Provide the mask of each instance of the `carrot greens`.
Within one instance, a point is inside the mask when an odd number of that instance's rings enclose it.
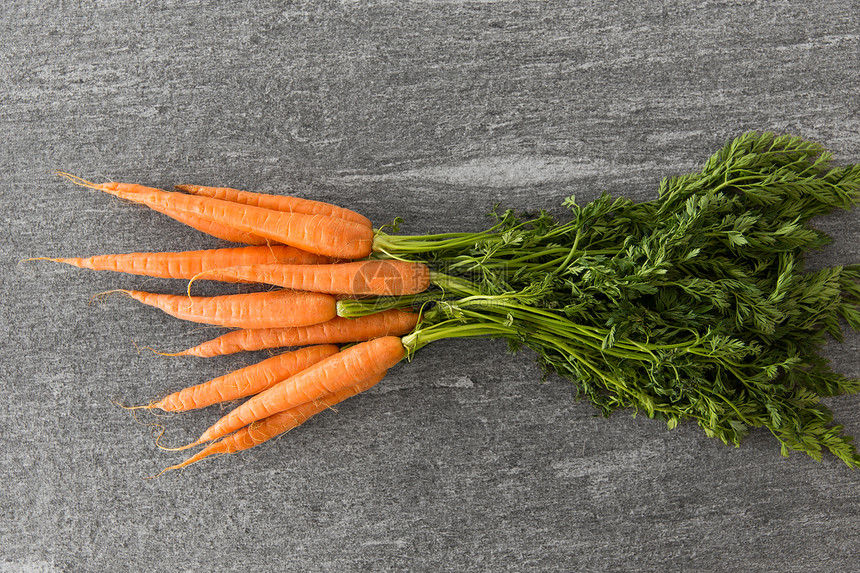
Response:
[[[751,427],[767,427],[779,441],[783,455],[797,449],[819,460],[825,448],[853,467],[860,466],[860,456],[820,398],[860,390],[860,383],[833,372],[819,352],[829,336],[841,340],[843,325],[860,330],[860,265],[804,271],[805,254],[829,243],[830,237],[808,224],[812,217],[851,207],[860,196],[860,165],[835,167],[823,147],[795,137],[748,133],[727,145],[696,172],[662,181],[657,199],[640,203],[604,195],[584,205],[570,197],[563,203],[572,216],[564,223],[544,212],[524,219],[509,211],[496,215],[497,223],[483,233],[402,237],[378,234],[374,246],[386,256],[431,262],[434,291],[411,298],[385,297],[338,303],[338,314],[354,316],[382,308],[420,307],[424,311],[416,330],[402,339],[410,355],[432,341],[445,338],[498,337],[507,339],[512,348],[532,348],[543,367],[573,381],[584,396],[607,415],[620,408],[631,408],[675,426],[683,419],[695,420],[709,436],[737,445]]]

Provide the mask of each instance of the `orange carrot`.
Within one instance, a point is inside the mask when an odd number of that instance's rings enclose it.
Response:
[[[184,295],[158,294],[141,291],[118,290],[145,304],[156,307],[169,314],[178,318],[194,322],[237,328],[262,328],[296,326],[305,326],[330,320],[336,316],[336,300],[332,296],[325,294],[282,290],[277,291],[203,297],[189,297]]]
[[[46,260],[94,270],[107,270],[154,277],[181,279],[210,279],[199,275],[209,270],[240,265],[269,264],[276,263],[310,265],[330,263],[332,259],[283,245],[226,248],[179,252],[158,252],[100,255],[87,258],[56,258],[40,257],[33,260]],[[252,282],[224,277],[216,280],[236,282]]]
[[[207,457],[218,454],[233,454],[259,445],[301,425],[313,416],[341,402],[374,386],[384,378],[387,371],[373,374],[362,382],[321,398],[272,415],[249,425],[211,444],[182,463],[166,468],[161,473],[171,470],[183,468]]]
[[[219,224],[190,213],[178,211],[167,206],[151,204],[141,201],[133,201],[146,204],[152,209],[206,234],[226,241],[251,245],[266,245],[272,242],[264,237],[241,231],[225,225]],[[63,172],[57,172],[58,175],[67,179],[78,185],[111,192],[97,185],[71,174]]]
[[[331,257],[349,259],[364,258],[371,253],[374,231],[364,225],[328,216],[281,212],[259,207],[146,187],[140,185],[114,182],[95,184],[68,174],[62,174],[77,184],[105,191],[118,197],[145,204],[155,209],[160,208],[191,215],[247,233],[260,236],[269,240],[293,246],[311,252]]]
[[[266,349],[329,343],[345,343],[363,341],[382,336],[401,336],[409,333],[416,326],[419,314],[397,310],[389,310],[357,318],[337,317],[323,323],[302,327],[234,330],[219,337],[183,351],[168,355],[181,356],[212,357],[246,351],[256,351]]]
[[[324,215],[355,222],[371,228],[371,223],[369,219],[351,210],[324,202],[289,196],[284,196],[244,191],[225,187],[213,187],[194,185],[176,185],[174,188],[196,195],[261,207],[278,211],[301,213],[312,215]]]
[[[318,345],[283,353],[203,383],[173,393],[147,406],[148,409],[158,408],[165,411],[176,412],[202,408],[221,402],[226,402],[259,393],[322,360],[339,352],[337,345]]]
[[[406,352],[399,337],[389,336],[375,339],[352,346],[311,366],[305,370],[252,397],[226,415],[204,432],[198,440],[181,449],[218,439],[247,425],[282,411],[316,400],[354,385],[367,377],[368,373],[386,371],[404,358]]]
[[[426,264],[393,260],[369,260],[365,261],[319,265],[285,264],[256,264],[223,268],[214,268],[200,273],[196,278],[224,281],[243,281],[269,284],[292,289],[333,294],[368,295],[407,295],[421,293],[430,286],[430,272]]]

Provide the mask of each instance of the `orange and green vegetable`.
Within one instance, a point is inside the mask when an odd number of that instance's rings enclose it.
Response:
[[[860,454],[822,399],[860,391],[860,382],[833,371],[820,351],[829,338],[840,340],[845,329],[860,330],[860,264],[805,270],[807,256],[833,240],[810,221],[835,209],[851,209],[860,199],[860,165],[836,165],[824,146],[797,137],[749,132],[728,143],[695,172],[664,179],[654,200],[637,203],[605,194],[584,205],[571,196],[563,204],[569,215],[562,220],[542,210],[529,217],[494,211],[495,222],[483,231],[414,236],[397,234],[400,219],[374,230],[366,218],[346,208],[314,201],[223,188],[180,185],[172,192],[126,183],[93,184],[70,174],[61,174],[76,183],[143,204],[218,238],[257,246],[170,253],[139,253],[50,260],[86,268],[192,281],[208,280],[284,289],[200,297],[180,293],[158,294],[129,289],[121,292],[179,318],[234,329],[198,346],[166,355],[204,357],[275,348],[304,347],[181,391],[142,408],[182,411],[247,398],[185,448],[205,446],[198,454],[167,469],[181,468],[213,454],[237,452],[262,443],[298,425],[319,412],[373,386],[405,358],[411,360],[427,345],[442,339],[488,337],[506,339],[512,350],[529,348],[545,371],[570,380],[605,416],[624,408],[665,422],[670,428],[691,420],[709,436],[737,446],[753,428],[765,428],[776,438],[784,455],[797,450],[820,460],[826,450],[851,467],[860,467]]]

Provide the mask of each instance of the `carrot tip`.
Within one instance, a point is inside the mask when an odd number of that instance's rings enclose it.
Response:
[[[157,474],[146,478],[147,479],[154,479],[159,477],[170,470],[184,469],[190,465],[211,456],[216,456],[225,455],[222,453],[214,453],[206,450],[203,450],[181,462],[181,463],[166,467]]]
[[[165,451],[179,451],[186,450],[204,443],[204,441],[198,440],[194,442],[187,444],[183,446],[176,447],[170,448],[172,447],[163,446],[160,441],[166,431],[162,426],[162,430],[156,438],[155,443],[157,447]]]
[[[158,478],[167,472],[173,470],[183,469],[192,463],[198,460],[193,460],[193,458],[189,458],[189,459],[182,462],[181,463],[166,467],[156,474],[151,476],[147,476],[147,477],[143,479],[154,479]]]
[[[179,352],[171,353],[159,351],[151,347],[147,346],[139,347],[135,344],[139,354],[142,350],[148,350],[160,356],[166,356],[170,357],[175,356],[185,356],[189,354],[184,350]]]
[[[130,411],[136,423],[148,427],[152,433],[153,432],[160,430],[159,436],[164,433],[164,426],[154,422],[144,422],[139,419],[137,414],[137,410],[144,407],[130,407],[126,406],[115,399],[112,403],[126,410]]]
[[[28,258],[20,259],[19,264],[25,262],[45,260],[55,262],[63,262],[64,260],[63,258],[41,257],[32,257]]]
[[[181,469],[192,463],[195,461],[193,457],[186,460],[181,463],[169,466],[163,469],[155,475],[145,477],[144,479],[154,479],[158,478],[167,472],[171,470]]]
[[[77,185],[94,189],[99,190],[103,190],[102,186],[99,185],[86,180],[80,177],[66,172],[61,171],[57,171],[53,174],[68,180]]]
[[[142,479],[146,479],[148,480],[152,479],[156,479],[163,475],[165,473],[173,469],[178,469],[179,466],[170,466],[168,467],[161,470],[161,471],[154,475],[148,476],[146,476]]]
[[[59,258],[43,257],[31,257],[29,258],[20,259],[17,263],[16,267],[23,267],[27,263],[33,261],[41,261],[45,260],[57,263],[62,263],[66,262],[66,259]]]
[[[200,445],[204,442],[197,441],[192,443],[177,447],[167,447],[157,443],[156,446],[165,451],[175,452],[176,451],[183,451]]]
[[[131,291],[124,289],[114,289],[112,290],[104,291],[94,294],[90,299],[90,305],[94,302],[100,302],[107,298],[110,294],[121,293],[131,296]]]
[[[140,405],[130,406],[122,403],[117,400],[113,400],[112,403],[117,406],[125,410],[129,411],[145,409],[148,410],[158,407],[159,401],[152,401],[145,405]]]

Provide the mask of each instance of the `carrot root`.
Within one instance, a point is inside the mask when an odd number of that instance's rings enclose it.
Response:
[[[140,186],[124,185],[124,189],[120,190],[107,184],[96,184],[74,175],[63,172],[56,172],[56,175],[63,177],[77,185],[102,191],[132,202],[145,204],[152,209],[206,234],[221,239],[232,242],[258,246],[269,244],[269,239],[225,225],[185,211],[178,210],[169,205],[159,204],[134,195],[130,189],[137,186],[141,190],[157,191],[163,193],[168,192]]]
[[[148,350],[160,356],[170,357],[183,356],[185,355],[183,351],[171,353],[163,352],[157,350],[151,347],[147,346],[142,346],[144,347],[139,347],[139,350]]]
[[[97,190],[103,190],[99,185],[86,180],[80,177],[67,172],[59,171],[55,171],[55,175],[66,179],[78,186],[86,187]]]
[[[415,313],[393,309],[357,318],[336,317],[329,321],[304,327],[296,327],[234,330],[193,347],[174,353],[161,353],[170,356],[192,356],[204,358],[230,354],[245,351],[256,351],[276,348],[329,343],[337,344],[366,341],[377,337],[393,335],[398,336],[406,335],[413,330],[417,323],[419,316]]]
[[[246,204],[239,204],[213,198],[166,191],[139,185],[114,182],[95,184],[67,173],[57,173],[78,185],[101,190],[121,198],[144,204],[155,210],[162,212],[189,224],[189,218],[268,240],[285,244],[322,255],[338,258],[359,259],[371,254],[374,232],[370,227],[355,222],[324,215],[311,215],[293,212],[284,212]]]
[[[221,268],[247,265],[268,264],[285,264],[314,265],[331,263],[332,259],[284,245],[237,247],[175,252],[142,252],[119,254],[96,255],[89,257],[33,257],[24,261],[45,260],[91,270],[120,272],[137,275],[173,279],[195,279],[202,273]],[[234,281],[225,277],[219,280],[233,282],[251,282],[238,279]]]
[[[155,307],[174,317],[193,322],[233,328],[262,328],[307,326],[328,321],[336,317],[336,300],[328,294],[293,291],[286,290],[206,297],[188,297],[183,295],[159,294],[136,290],[117,289],[108,292],[121,292],[144,304]]]
[[[144,405],[140,405],[130,406],[114,401],[113,403],[119,407],[123,409],[128,411],[141,410],[150,410],[156,407],[157,401],[152,401]]]
[[[217,187],[182,184],[173,186],[174,188],[191,194],[280,211],[287,212],[294,212],[313,215],[324,215],[359,223],[369,228],[372,226],[370,220],[356,212],[330,203],[290,196],[277,195],[246,191],[225,187]]]
[[[199,440],[182,446],[174,447],[168,447],[161,444],[161,439],[165,433],[163,428],[161,432],[157,437],[155,441],[155,445],[161,450],[174,452],[177,451],[183,451],[197,446],[206,442]]]
[[[203,271],[190,280],[205,279],[235,282],[239,281],[261,283],[292,289],[340,295],[361,295],[393,296],[418,294],[430,287],[430,271],[426,264],[391,260],[368,260],[319,265],[287,264],[255,264],[223,268],[212,268]]]

